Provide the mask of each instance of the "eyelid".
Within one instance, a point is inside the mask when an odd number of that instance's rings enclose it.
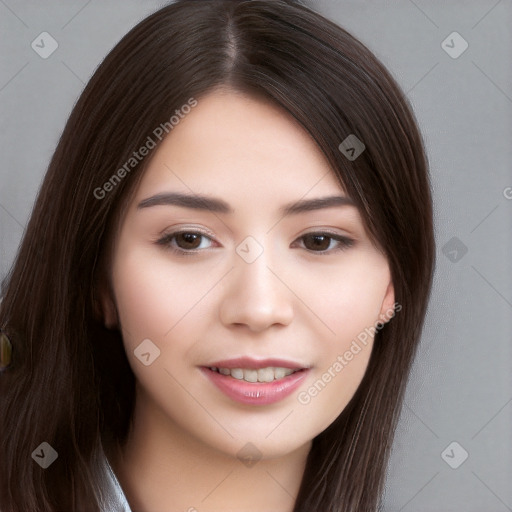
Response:
[[[205,228],[193,226],[186,225],[184,226],[177,226],[179,227],[170,226],[159,232],[158,236],[162,237],[174,235],[185,232],[197,233],[205,236],[214,240],[215,240],[215,234],[211,231]]]
[[[174,235],[184,232],[196,232],[215,240],[216,238],[214,233],[208,229],[194,226],[180,226],[175,228],[169,227],[159,232],[159,236]],[[342,237],[348,239],[354,239],[355,242],[354,236],[352,235],[341,233],[330,228],[323,228],[319,226],[313,226],[312,228],[308,228],[309,230],[298,235],[295,240],[304,236],[314,234],[320,234],[331,235],[334,237]]]
[[[335,237],[340,237],[353,239],[354,237],[352,235],[341,233],[331,228],[324,228],[320,226],[315,226],[309,229],[305,232],[299,235],[297,238],[300,238],[304,236],[312,234],[327,235]]]

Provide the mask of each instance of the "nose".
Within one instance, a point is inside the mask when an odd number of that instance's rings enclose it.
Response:
[[[274,325],[286,326],[290,324],[293,318],[293,294],[277,276],[278,272],[267,257],[267,251],[264,251],[255,261],[248,263],[235,254],[235,268],[230,272],[228,277],[229,281],[225,289],[220,306],[220,320],[226,327],[243,326],[253,332],[260,332]]]

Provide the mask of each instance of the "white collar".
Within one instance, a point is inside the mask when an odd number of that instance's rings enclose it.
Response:
[[[107,474],[109,479],[109,488],[107,491],[107,496],[104,497],[104,500],[102,512],[132,512],[126,497],[118,480],[106,456],[104,454],[104,459],[108,472]]]

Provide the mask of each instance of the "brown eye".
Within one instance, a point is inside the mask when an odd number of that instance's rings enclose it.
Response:
[[[211,247],[212,238],[200,232],[190,231],[177,231],[179,232],[170,233],[165,235],[160,239],[156,241],[156,244],[160,245],[177,253],[184,254],[193,254],[199,252],[203,249],[207,249]]]
[[[200,246],[202,235],[195,233],[186,232],[182,232],[175,235],[176,244],[182,249],[188,250],[191,249],[196,249]]]
[[[328,249],[331,243],[332,238],[328,236],[319,234],[315,234],[311,235],[307,235],[303,238],[305,247],[310,250],[317,251],[324,251]]]
[[[354,240],[345,236],[337,235],[330,233],[321,233],[310,233],[301,237],[304,246],[307,250],[321,254],[330,254],[337,251],[347,249],[354,245]]]

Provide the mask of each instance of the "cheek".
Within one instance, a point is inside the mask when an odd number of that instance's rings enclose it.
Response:
[[[366,257],[347,258],[344,265],[339,265],[312,280],[303,283],[304,288],[300,292],[309,299],[308,306],[322,322],[323,326],[317,331],[323,335],[318,337],[316,370],[307,384],[298,395],[298,401],[313,419],[312,429],[316,432],[321,432],[336,419],[346,406],[357,390],[364,376],[371,353],[376,326],[389,281],[387,262],[373,254]]]
[[[120,244],[113,272],[114,291],[121,327],[124,346],[132,369],[138,380],[151,395],[164,403],[170,400],[179,403],[183,399],[182,392],[169,373],[180,382],[186,380],[189,367],[190,354],[204,330],[203,322],[211,316],[211,312],[204,309],[209,306],[206,300],[201,300],[212,286],[211,279],[191,279],[190,272],[179,271],[164,257],[155,257],[155,253],[140,247]],[[159,355],[146,367],[137,356],[143,351],[138,347],[146,347],[145,351]]]
[[[168,263],[165,258],[157,258],[142,249],[132,249],[124,252],[122,257],[119,257],[113,274],[116,300],[122,327],[127,331],[128,339],[140,336],[149,338],[153,337],[163,340],[179,327],[189,321],[190,315],[199,304],[211,285],[208,278],[190,280],[190,273],[183,272]]]
[[[379,317],[389,281],[389,272],[385,259],[374,253],[356,252],[331,265],[315,268],[306,274],[302,271],[303,279],[295,280],[295,288],[299,297],[304,297],[304,303],[310,311],[319,321],[319,331],[322,335],[324,352],[343,349],[344,345],[368,327],[374,326]]]

